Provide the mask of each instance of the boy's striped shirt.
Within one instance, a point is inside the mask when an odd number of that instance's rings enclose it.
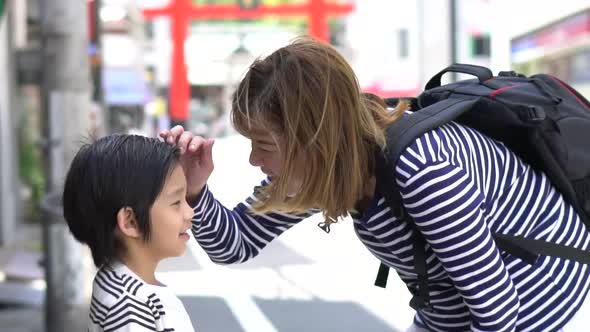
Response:
[[[138,332],[153,331],[162,332],[185,331],[194,331],[189,317],[179,299],[166,286],[157,286],[144,283],[140,278],[123,264],[116,263],[111,266],[99,269],[94,279],[92,297],[90,307],[88,332]]]

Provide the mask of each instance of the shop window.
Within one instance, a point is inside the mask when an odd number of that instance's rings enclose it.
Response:
[[[486,56],[490,56],[491,52],[491,39],[489,34],[478,34],[480,35],[475,35],[471,37],[472,52],[472,56],[477,57]]]

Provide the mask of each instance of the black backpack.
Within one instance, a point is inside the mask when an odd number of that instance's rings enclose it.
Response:
[[[528,77],[514,72],[501,72],[495,77],[488,68],[473,65],[453,64],[435,75],[427,84],[423,93],[411,100],[411,114],[406,114],[387,129],[387,147],[384,153],[377,153],[376,171],[377,188],[384,196],[394,215],[399,219],[411,224],[414,228],[415,266],[419,281],[418,293],[413,296],[410,306],[416,310],[429,307],[428,282],[424,239],[412,219],[405,211],[397,185],[393,178],[393,171],[401,153],[422,134],[446,123],[452,121],[471,127],[490,137],[502,142],[531,166],[544,172],[556,188],[575,209],[590,230],[590,103],[572,87],[553,76],[541,74]],[[530,264],[534,264],[539,255],[554,256],[575,260],[590,265],[590,252],[538,240],[527,239],[523,237],[493,234],[494,240],[500,249],[519,257]],[[441,78],[447,71],[474,75],[477,79],[465,80],[441,86]],[[375,285],[385,288],[389,268],[381,263]],[[400,99],[388,98],[385,103],[394,107]]]

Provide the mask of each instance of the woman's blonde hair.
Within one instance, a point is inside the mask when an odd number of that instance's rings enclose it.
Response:
[[[254,61],[233,95],[231,116],[232,122],[237,131],[250,138],[253,130],[262,130],[281,136],[286,151],[282,151],[284,162],[282,172],[257,194],[258,202],[254,205],[255,211],[261,213],[273,211],[302,212],[314,208],[322,209],[327,221],[334,221],[347,215],[361,197],[364,188],[373,171],[374,156],[377,149],[385,146],[384,129],[397,119],[408,106],[408,102],[400,102],[393,112],[387,110],[384,101],[377,96],[361,92],[357,78],[347,61],[331,46],[308,37],[301,37],[267,57]],[[296,196],[289,197],[288,184],[295,173],[303,180]]]

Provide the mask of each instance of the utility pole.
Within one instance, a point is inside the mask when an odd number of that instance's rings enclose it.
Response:
[[[14,194],[14,190],[19,187],[16,180],[18,174],[16,137],[16,132],[13,124],[17,117],[14,112],[16,91],[15,90],[16,80],[15,59],[13,55],[15,51],[13,45],[14,25],[12,24],[15,13],[14,6],[3,0],[0,0],[0,111],[0,144],[0,246],[10,245],[13,241],[17,217],[17,199]]]
[[[458,62],[457,47],[457,0],[449,0],[450,22],[450,63],[453,64]],[[451,81],[456,83],[457,79],[457,72],[451,72]]]
[[[46,328],[48,332],[66,331],[76,307],[84,301],[84,279],[82,259],[83,248],[70,234],[62,215],[61,196],[65,174],[80,142],[86,138],[90,127],[91,93],[91,82],[88,55],[88,20],[86,0],[38,0],[41,12],[42,55],[43,126],[42,131],[44,139],[44,155],[46,174],[46,196],[42,207],[45,213],[43,231],[45,257],[44,261],[46,284],[45,314]]]

